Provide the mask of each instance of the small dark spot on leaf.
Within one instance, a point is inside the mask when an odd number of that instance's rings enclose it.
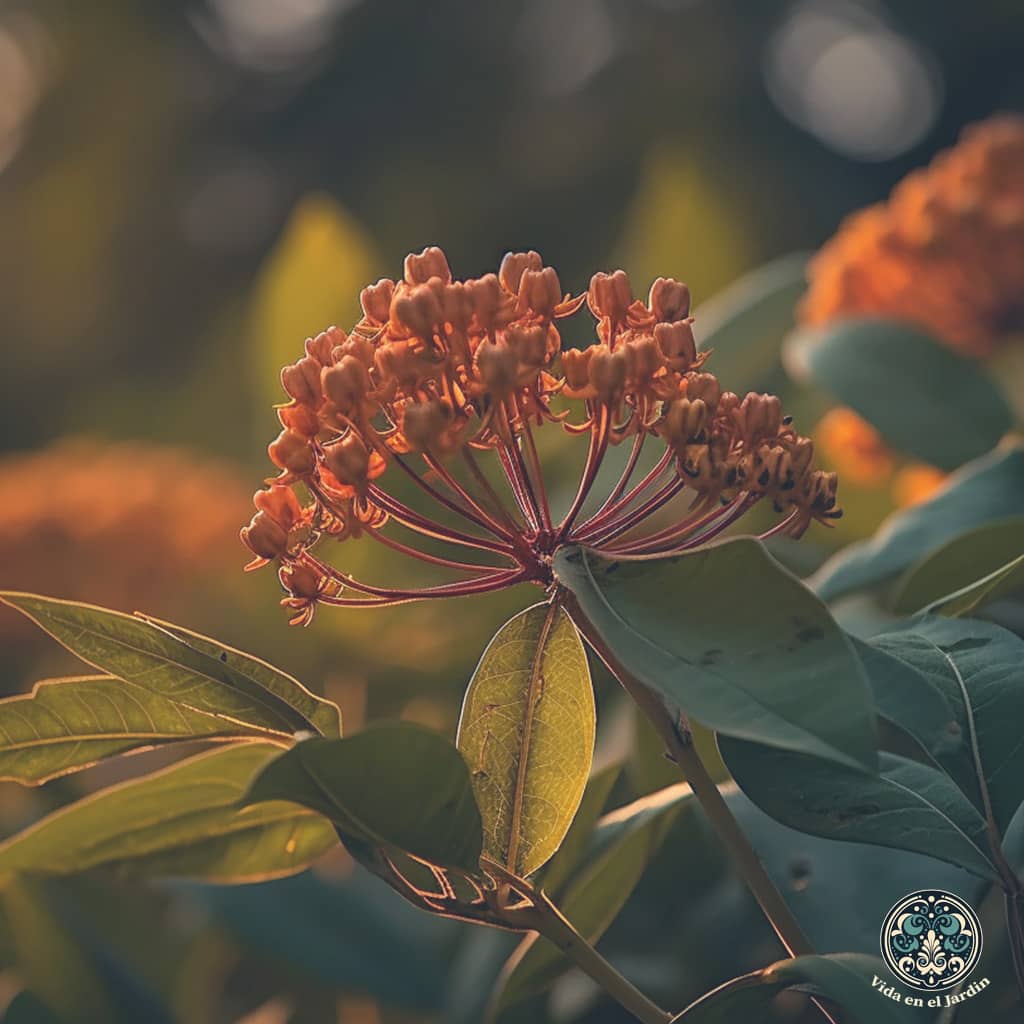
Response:
[[[621,567],[622,563],[614,562],[609,565],[606,570],[606,575],[610,575],[618,571]]]
[[[227,663],[228,657],[226,652],[222,651],[219,656],[222,663]]]
[[[698,664],[705,666],[712,666],[718,663],[725,651],[716,648],[707,650],[701,655]]]
[[[837,808],[827,811],[827,817],[834,822],[841,824],[870,816],[876,814],[881,810],[878,804],[864,804],[841,808]]]
[[[947,724],[946,730],[948,734],[955,737],[960,737],[962,730],[958,722],[952,721]]]
[[[791,861],[789,865],[790,887],[793,892],[804,892],[809,886],[812,874],[813,866],[809,858],[799,857]]]
[[[821,627],[814,625],[810,625],[799,629],[796,635],[799,642],[803,644],[807,644],[824,639],[825,635],[824,631]]]
[[[483,768],[479,768],[472,773],[474,778],[479,779],[484,779],[488,778],[488,774]]]

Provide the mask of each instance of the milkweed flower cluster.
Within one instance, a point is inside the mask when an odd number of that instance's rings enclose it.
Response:
[[[853,213],[813,259],[809,272],[809,289],[799,311],[801,321],[812,326],[850,315],[880,315],[919,324],[948,345],[969,356],[985,359],[1024,326],[1024,301],[1020,284],[1024,279],[1024,115],[1002,115],[966,128],[958,145],[938,155],[929,166],[911,173],[897,185],[888,201]]]
[[[406,257],[402,281],[380,280],[361,292],[362,319],[348,333],[334,326],[306,340],[304,355],[280,373],[288,401],[277,409],[282,430],[268,451],[280,473],[255,495],[256,513],[241,537],[256,557],[249,568],[275,563],[296,622],[308,622],[317,603],[361,607],[482,593],[522,582],[551,583],[551,557],[560,544],[579,543],[613,557],[650,557],[679,553],[712,539],[762,499],[772,504],[781,519],[771,531],[800,536],[812,521],[838,518],[835,475],[814,469],[812,441],[796,433],[776,396],[751,393],[741,397],[723,389],[695,345],[688,287],[669,278],[655,280],[645,301],[637,298],[624,271],[595,274],[585,295],[565,295],[557,274],[536,252],[509,253],[496,274],[454,281],[443,251],[432,247]],[[416,590],[373,586],[322,561],[313,551],[321,541],[365,537],[413,558],[461,574],[458,580]],[[541,429],[557,429],[586,440],[587,455],[573,496],[560,516],[554,514],[535,435]],[[584,349],[563,348],[558,323],[587,309],[595,321],[595,342]],[[591,493],[610,447],[629,445],[619,482],[599,500]],[[410,505],[385,484],[391,478],[411,483],[423,500]],[[647,442],[662,446],[659,458],[645,474],[637,471]],[[667,525],[655,526],[650,517],[662,509],[676,510]],[[461,558],[434,553],[440,541]],[[488,471],[500,466],[500,482]]]
[[[1004,114],[966,128],[958,145],[938,155],[929,166],[912,173],[897,185],[888,201],[853,213],[818,253],[809,267],[809,289],[798,311],[801,322],[812,327],[845,317],[880,316],[911,322],[929,331],[941,342],[971,358],[986,359],[1024,330],[1024,116]],[[851,481],[876,486],[890,481],[899,505],[923,499],[943,483],[944,473],[919,463],[897,468],[898,459],[871,426],[850,409],[831,412],[813,431],[825,457]]]
[[[208,582],[229,566],[231,539],[248,504],[248,491],[241,476],[228,464],[178,447],[138,441],[114,442],[68,436],[41,450],[7,455],[0,460],[0,554],[5,586],[44,589],[70,599],[88,599],[124,609],[146,605],[170,611],[195,596],[186,581],[194,577]],[[22,616],[2,616],[0,636],[22,635]]]

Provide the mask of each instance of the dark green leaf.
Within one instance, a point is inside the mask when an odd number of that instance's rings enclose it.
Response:
[[[871,844],[922,853],[957,865],[983,878],[994,879],[998,875],[987,853],[985,820],[947,776],[938,770],[896,755],[882,754],[880,775],[825,760],[722,736],[719,742],[724,759],[740,788],[756,805],[779,822],[797,830],[822,837]]]
[[[691,792],[687,784],[679,784],[636,801],[605,816],[595,830],[582,866],[559,900],[560,909],[589,942],[595,943],[614,920],[663,842],[676,816],[690,802]],[[492,1019],[505,1008],[541,992],[556,980],[570,965],[558,948],[534,933],[524,939],[508,961],[491,1004]]]
[[[359,841],[394,848],[437,865],[478,873],[483,828],[465,763],[456,748],[438,734],[407,722],[376,725],[343,740],[310,739],[301,742],[266,766],[254,780],[245,800],[250,803],[285,800],[305,806],[332,820],[343,833]]]
[[[555,557],[556,578],[574,594],[586,616],[628,671],[662,698],[673,713],[680,708],[719,732],[858,765],[875,766],[874,714],[864,673],[849,639],[836,625],[825,606],[796,579],[777,564],[756,540],[741,538],[672,558],[655,561],[608,562],[581,548],[563,548]]]
[[[61,1024],[60,1018],[50,1011],[42,1001],[30,991],[24,989],[12,1000],[2,1018],[3,1024]]]
[[[716,374],[733,390],[741,394],[746,390],[763,388],[767,377],[778,364],[782,340],[793,327],[795,306],[806,288],[806,254],[798,253],[777,259],[743,276],[696,310],[695,328],[700,350],[714,350],[713,362]]]
[[[185,740],[222,740],[263,735],[263,731],[195,710],[136,685],[110,676],[87,676],[38,682],[30,694],[0,700],[0,778],[34,785],[89,766],[104,758]]]
[[[948,471],[991,450],[1012,426],[1012,413],[1004,397],[976,360],[966,358],[919,328],[903,323],[873,318],[840,320],[823,327],[802,332],[789,343],[799,350],[796,359],[830,393],[870,422],[894,449]]]
[[[17,593],[3,593],[0,598],[33,620],[72,652],[93,667],[193,709],[267,731],[290,735],[304,730],[336,735],[341,725],[336,705],[313,695],[292,678],[251,657],[195,635],[191,638],[213,649],[208,654],[162,628],[143,619],[81,603]],[[257,679],[247,673],[255,664],[261,668]]]
[[[585,852],[612,790],[621,773],[620,765],[612,765],[591,777],[587,783],[579,808],[567,833],[558,850],[541,875],[541,887],[550,896],[557,897],[572,876]]]
[[[1002,832],[1024,799],[1024,753],[1020,725],[1024,718],[1024,689],[1021,685],[1021,666],[1024,661],[1024,639],[998,626],[984,622],[924,616],[870,638],[866,645],[885,656],[865,659],[881,713],[913,737],[956,784],[981,815],[985,813],[984,787],[990,800],[995,823]]]
[[[521,877],[532,874],[553,855],[567,832],[582,797],[592,760],[595,731],[595,705],[586,652],[570,618],[557,605],[539,604],[516,615],[497,632],[485,651],[467,689],[458,729],[457,746],[470,766],[473,788],[484,824],[484,855]]]
[[[1007,594],[1012,588],[1012,578],[1007,580],[1007,563],[1024,563],[1024,517],[1019,516],[986,524],[958,536],[927,556],[909,569],[899,581],[892,603],[895,612],[910,614],[935,603],[942,603],[948,596],[978,583],[999,570],[1001,579],[986,586],[986,592],[1001,582]],[[1017,584],[1024,588],[1024,574]],[[984,593],[977,593],[977,604],[982,598]]]
[[[337,841],[332,827],[318,815],[281,802],[252,807],[238,806],[255,773],[280,751],[265,743],[246,743],[196,756],[148,776],[100,792],[56,812],[0,845],[0,873],[68,875],[96,868],[112,869],[127,875],[189,877],[232,882],[267,878],[297,872]]]
[[[1010,596],[1024,592],[1024,555],[1021,555],[987,575],[964,587],[939,599],[929,606],[926,611],[953,617],[970,615],[977,609]]]
[[[846,1024],[905,1024],[916,1019],[915,1010],[885,997],[878,989],[891,985],[890,976],[880,959],[860,954],[843,953],[826,956],[807,956],[781,961],[759,971],[729,981],[701,998],[673,1019],[673,1024],[734,1024],[738,1021],[759,1021],[770,1000],[783,990],[794,987],[828,999],[842,1008]]]
[[[830,559],[808,582],[824,600],[829,601],[849,592],[887,582],[931,552],[973,527],[1020,515],[1024,502],[1024,446],[1015,445],[1002,448],[963,467],[949,479],[940,491],[928,501],[897,512],[889,517],[872,539],[851,545]]]

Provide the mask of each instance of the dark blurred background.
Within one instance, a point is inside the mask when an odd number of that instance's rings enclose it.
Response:
[[[270,574],[245,578],[237,528],[249,516],[248,496],[266,474],[279,366],[298,357],[304,337],[335,321],[348,326],[364,282],[399,273],[403,254],[433,243],[445,247],[457,276],[493,269],[506,249],[538,248],[574,292],[597,270],[622,265],[641,289],[659,273],[689,281],[698,305],[742,273],[777,255],[818,247],[848,212],[885,196],[899,178],[953,142],[964,125],[999,110],[1024,108],[1024,8],[1018,0],[856,2],[852,0],[526,0],[522,2],[359,0],[35,0],[0,2],[0,585],[152,611],[257,651],[340,700],[350,732],[368,716],[399,714],[450,730],[467,677],[486,639],[518,599],[320,619],[309,631],[287,630]],[[6,692],[15,692],[65,661],[6,612],[0,619]],[[5,785],[0,793],[7,832],[39,813]],[[57,783],[45,806],[77,793],[77,783]],[[192,1020],[233,1020],[227,1010],[193,1011]],[[81,778],[86,787],[111,778],[92,771]]]

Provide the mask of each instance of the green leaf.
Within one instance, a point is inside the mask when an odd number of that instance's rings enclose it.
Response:
[[[558,902],[561,910],[588,942],[595,944],[615,919],[661,846],[676,817],[692,800],[688,784],[676,784],[610,813],[601,819],[589,845],[587,856]],[[506,965],[492,1000],[489,1020],[493,1020],[506,1008],[543,991],[572,965],[558,949],[535,933],[524,938]]]
[[[993,449],[1012,425],[1013,417],[1005,398],[975,360],[966,358],[921,329],[901,322],[871,318],[840,320],[826,326],[801,332],[789,344],[798,351],[794,359],[825,389],[872,424],[889,444],[903,453],[948,471]]]
[[[961,534],[910,567],[898,583],[892,604],[896,613],[909,614],[934,604],[942,604],[943,599],[966,588],[972,588],[994,573],[1000,573],[1000,578],[985,586],[982,592],[977,592],[975,604],[980,603],[989,591],[998,585],[1004,594],[1011,592],[1013,586],[1012,569],[1007,573],[1008,564],[1024,562],[1024,515],[982,525]],[[1017,584],[1024,587],[1024,574]]]
[[[175,742],[194,740],[226,740],[263,735],[263,731],[200,712],[131,683],[109,676],[86,676],[38,682],[31,693],[0,700],[0,779],[35,785],[89,766],[104,758]]]
[[[1024,555],[1021,555],[988,575],[963,588],[945,596],[926,608],[925,611],[953,617],[970,615],[979,608],[1018,593],[1024,590]]]
[[[830,1000],[843,1008],[845,1024],[904,1024],[915,1019],[914,1010],[885,997],[878,989],[891,985],[890,975],[879,958],[860,954],[843,953],[826,956],[807,956],[781,961],[763,969],[727,982],[702,997],[673,1019],[672,1024],[733,1024],[737,1021],[760,1021],[771,999],[784,990],[795,987]]]
[[[394,848],[437,865],[478,873],[483,828],[465,763],[456,748],[436,733],[406,722],[375,725],[345,740],[308,739],[269,763],[254,780],[245,800],[250,804],[284,799],[308,807],[333,821],[345,835],[362,842]]]
[[[0,600],[18,609],[85,662],[102,671],[192,709],[266,731],[290,736],[302,730],[337,736],[341,725],[337,707],[311,693],[295,680],[265,663],[195,634],[180,629],[183,639],[150,621],[82,603],[47,598],[29,594],[0,592]]]
[[[947,776],[934,768],[894,755],[882,754],[880,775],[817,758],[722,736],[719,745],[729,770],[744,793],[767,814],[793,829],[826,838],[865,843],[926,854],[963,868],[985,879],[999,877],[987,853],[985,820]]]
[[[806,289],[807,254],[797,253],[774,260],[743,276],[696,310],[695,327],[701,351],[714,350],[713,363],[717,375],[738,393],[764,386],[765,380],[778,364],[782,341],[794,326],[794,312],[799,299]]]
[[[621,773],[621,766],[616,764],[608,767],[591,777],[587,783],[579,808],[566,835],[554,856],[545,868],[540,881],[541,888],[550,896],[558,896],[574,873],[585,853],[610,794]]]
[[[149,776],[109,788],[54,813],[0,845],[0,873],[68,875],[98,868],[110,869],[124,875],[190,877],[229,882],[261,879],[298,872],[337,841],[333,828],[317,814],[281,802],[254,807],[238,806],[255,773],[280,751],[266,743],[246,743],[195,756]]]
[[[28,990],[22,990],[9,1004],[2,1019],[3,1024],[61,1024],[60,1018],[53,1014],[40,999]]]
[[[962,468],[950,478],[938,493],[929,500],[889,516],[873,538],[849,546],[829,560],[808,582],[823,600],[829,601],[850,592],[890,581],[904,570],[970,528],[1019,515],[1024,503],[1024,446],[1012,445],[1000,449]]]
[[[865,645],[884,656],[865,660],[882,714],[912,736],[953,781],[981,815],[986,813],[984,790],[989,797],[995,825],[1003,832],[1024,798],[1024,745],[1020,739],[1020,724],[1024,719],[1024,694],[1020,674],[1024,656],[1024,639],[996,625],[984,622],[924,616],[871,637]]]
[[[457,745],[470,767],[474,792],[484,825],[484,855],[522,878],[532,874],[554,854],[569,828],[581,800],[591,766],[595,734],[595,704],[586,653],[571,619],[556,605],[538,604],[514,616],[499,630],[485,650],[467,689],[458,728]]]
[[[581,548],[563,548],[554,559],[555,577],[575,595],[583,612],[627,670],[662,698],[674,714],[680,707],[704,724],[726,734],[867,767],[875,765],[874,713],[864,672],[848,637],[837,627],[826,607],[794,577],[779,566],[755,539],[741,538],[671,558],[654,561],[608,562]]]

